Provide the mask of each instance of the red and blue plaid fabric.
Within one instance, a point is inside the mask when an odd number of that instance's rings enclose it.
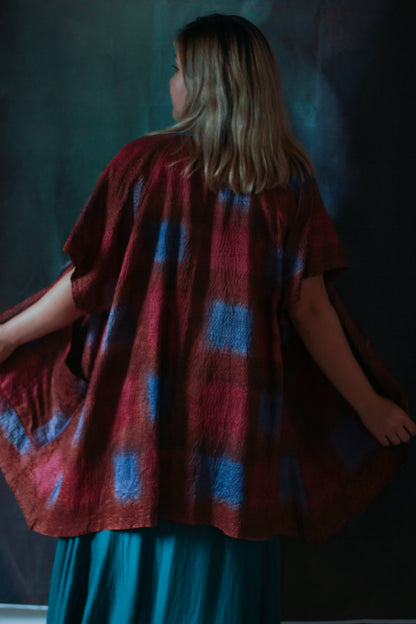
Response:
[[[187,149],[181,134],[142,137],[126,144],[105,167],[63,248],[72,261],[63,270],[74,268],[73,296],[84,315],[71,326],[20,347],[0,368],[0,465],[33,531],[56,536],[72,536],[105,529],[122,529],[156,525],[159,518],[190,524],[212,524],[234,538],[266,539],[278,534],[301,537],[314,542],[324,541],[365,508],[395,476],[407,457],[408,445],[383,447],[365,428],[359,417],[319,369],[294,330],[287,312],[289,303],[298,300],[302,278],[321,274],[355,356],[378,392],[394,400],[409,412],[406,396],[374,352],[342,304],[330,280],[349,267],[343,248],[314,180],[257,194],[235,194],[225,187],[217,194],[207,188],[200,170],[186,180],[180,175],[185,163],[175,162]],[[1,315],[1,323],[37,300],[51,285]]]

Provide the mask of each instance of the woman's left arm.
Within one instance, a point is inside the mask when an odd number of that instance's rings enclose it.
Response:
[[[329,300],[322,274],[302,279],[300,299],[289,309],[289,316],[299,336],[319,367],[342,395],[358,413],[363,423],[382,445],[388,446],[390,442],[396,445],[409,440],[411,436],[416,434],[416,426],[404,410],[391,400],[381,396],[374,390],[354,356],[349,345],[337,313]]]

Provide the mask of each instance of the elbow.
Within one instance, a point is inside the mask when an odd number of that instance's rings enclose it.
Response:
[[[291,320],[294,325],[304,324],[310,322],[310,319],[321,318],[327,315],[329,310],[333,307],[329,301],[326,302],[320,301],[318,302],[311,302],[304,305],[296,306],[292,307],[289,312],[289,316]]]
[[[289,310],[289,315],[290,319],[294,325],[297,325],[303,323],[308,319],[312,317],[316,312],[316,308],[309,305],[305,306],[301,306],[293,307]]]
[[[332,306],[328,297],[322,275],[320,274],[302,280],[299,299],[291,305],[288,311],[291,320],[295,323],[299,323],[311,318],[315,318],[327,313]]]

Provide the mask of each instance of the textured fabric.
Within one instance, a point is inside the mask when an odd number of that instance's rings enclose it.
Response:
[[[331,280],[348,266],[345,252],[322,200],[315,180],[254,194],[236,195],[225,187],[217,194],[206,188],[201,170],[186,180],[181,174],[186,162],[185,137],[178,134],[139,138],[125,145],[103,170],[64,247],[74,266],[73,295],[84,315],[70,327],[21,347],[0,368],[0,465],[32,529],[49,535],[72,536],[99,530],[155,526],[159,518],[192,525],[209,524],[236,538],[265,539],[278,535],[298,536],[318,543],[328,538],[367,506],[395,476],[408,455],[408,443],[383,447],[367,430],[356,413],[315,364],[289,321],[288,306],[299,298],[301,279],[321,273],[354,354],[377,391],[399,403],[409,414],[408,401],[397,381],[390,375],[340,301]],[[47,288],[1,315],[0,323],[37,299]]]
[[[121,531],[107,531],[70,538],[58,539],[51,582],[47,623],[53,624],[279,624],[281,612],[280,559],[280,536],[264,541],[238,540],[209,525],[187,526],[168,521],[160,521],[159,526]]]

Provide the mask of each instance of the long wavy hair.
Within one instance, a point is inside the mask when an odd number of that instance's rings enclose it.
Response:
[[[236,193],[259,193],[266,189],[287,185],[293,177],[303,180],[317,173],[305,149],[292,134],[282,91],[279,69],[271,47],[263,33],[252,23],[241,16],[214,13],[196,18],[178,31],[174,44],[181,62],[186,92],[185,103],[175,124],[159,131],[149,132],[146,136],[169,133],[182,133],[188,148],[186,152],[188,163],[184,171],[185,178],[198,168],[203,167],[206,185],[217,193],[224,185]]]

